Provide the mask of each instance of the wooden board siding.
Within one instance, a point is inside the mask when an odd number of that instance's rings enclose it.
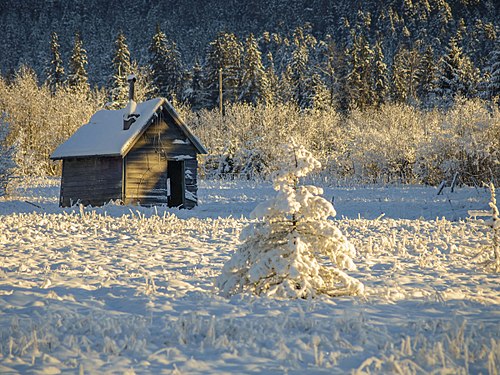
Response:
[[[197,189],[198,191],[197,182],[197,171],[198,165],[196,157],[193,159],[185,160],[184,164],[185,168],[185,187],[187,192],[185,195],[186,200],[184,204],[185,208],[191,209],[197,205]]]
[[[159,117],[145,132],[134,145],[125,158],[125,177],[124,200],[125,204],[157,205],[168,204],[167,190],[168,160],[184,160],[185,172],[189,178],[185,178],[185,189],[192,193],[185,197],[184,207],[191,208],[196,205],[196,200],[187,200],[197,194],[196,182],[197,174],[196,148],[187,139],[184,133],[174,124],[172,118],[166,115],[166,119]]]
[[[67,207],[79,202],[85,205],[100,206],[112,200],[122,199],[122,157],[87,157],[85,158],[68,158],[63,160],[63,167],[61,185],[60,206]]]

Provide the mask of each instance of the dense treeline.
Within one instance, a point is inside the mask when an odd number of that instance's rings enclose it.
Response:
[[[4,75],[0,82],[0,150],[3,161],[14,162],[20,174],[58,174],[58,167],[46,158],[55,147],[100,108],[121,108],[127,101],[126,75],[133,72],[138,76],[137,101],[159,95],[165,96],[178,106],[209,148],[210,153],[204,165],[206,174],[267,175],[274,169],[273,148],[293,136],[314,152],[331,176],[368,181],[392,180],[435,184],[459,171],[464,182],[475,183],[498,177],[498,107],[494,104],[500,94],[500,45],[496,20],[497,9],[492,1],[440,0],[368,1],[354,7],[350,1],[289,1],[209,2],[132,2],[124,0],[119,3],[88,1],[14,2],[0,1],[1,62]],[[10,170],[5,162],[0,172]]]

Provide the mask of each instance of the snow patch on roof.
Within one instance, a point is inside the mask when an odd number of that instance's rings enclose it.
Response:
[[[136,121],[132,124],[128,130],[123,130],[123,117],[129,114],[130,108],[126,108],[117,110],[100,110],[93,115],[88,123],[83,125],[65,142],[58,147],[51,156],[51,159],[59,159],[67,157],[77,157],[101,155],[117,155],[123,156],[127,151],[131,143],[141,134],[143,129],[147,126],[149,121],[163,102],[164,98],[155,98],[142,103],[137,104],[134,112],[139,115]]]

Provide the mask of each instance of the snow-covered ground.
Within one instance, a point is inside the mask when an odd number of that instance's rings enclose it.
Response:
[[[376,187],[325,188],[325,197],[334,200],[338,216],[334,222],[355,245],[359,254],[354,260],[359,270],[349,273],[365,283],[366,297],[305,300],[276,300],[243,295],[227,299],[217,296],[212,283],[238,243],[238,235],[256,204],[274,195],[270,184],[237,182],[202,182],[200,188],[200,206],[191,211],[114,206],[92,209],[59,209],[58,204],[58,180],[43,180],[18,187],[10,198],[0,198],[0,373],[69,373],[92,374],[96,373],[213,374],[233,373],[298,374],[389,373],[498,374],[500,366],[500,275],[485,271],[480,263],[490,252],[491,235],[485,228],[466,220],[468,209],[486,209],[490,193],[483,189],[463,188],[437,196],[437,189],[428,187]]]

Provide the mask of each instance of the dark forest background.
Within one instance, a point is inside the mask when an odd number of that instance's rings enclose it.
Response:
[[[43,78],[44,67],[50,59],[50,34],[55,31],[59,36],[63,61],[67,61],[71,52],[75,32],[80,32],[88,55],[88,69],[90,84],[105,85],[111,74],[111,63],[116,35],[121,31],[126,35],[132,58],[142,65],[149,63],[148,49],[157,23],[170,40],[175,41],[187,70],[193,67],[196,58],[204,62],[208,45],[220,31],[232,32],[242,40],[251,32],[255,35],[263,49],[269,48],[262,38],[265,33],[275,33],[289,39],[298,26],[310,25],[311,33],[319,40],[333,39],[340,51],[352,44],[352,32],[362,33],[372,46],[380,39],[385,63],[391,68],[394,56],[401,47],[423,49],[428,45],[433,47],[436,58],[444,54],[451,38],[461,33],[460,45],[481,73],[488,68],[488,57],[493,48],[498,28],[500,7],[497,0],[387,0],[383,1],[319,0],[211,0],[207,1],[187,0],[180,1],[166,0],[53,0],[49,1],[29,0],[0,0],[0,64],[3,75],[10,74],[22,64],[28,64]]]

